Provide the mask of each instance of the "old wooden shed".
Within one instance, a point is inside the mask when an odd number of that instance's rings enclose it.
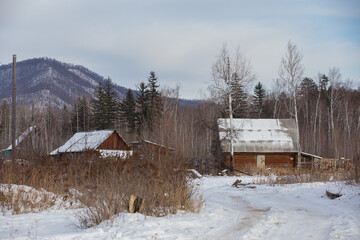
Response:
[[[87,154],[94,154],[104,158],[122,158],[124,159],[132,155],[132,152],[129,147],[121,136],[114,130],[98,130],[100,131],[83,132],[79,132],[75,134],[62,146],[56,149],[49,154],[55,156],[65,156],[68,158],[77,158],[82,157]]]
[[[296,166],[298,149],[296,135],[296,125],[294,119],[233,119],[233,137],[234,159],[234,168],[239,170],[249,166],[261,168],[270,167],[292,167]],[[222,118],[223,119],[218,119],[219,135],[222,151],[226,156],[225,164],[230,165],[230,120]]]
[[[32,140],[30,136],[34,134],[34,133],[37,128],[36,126],[29,126],[15,141],[15,148],[17,152],[18,157],[24,157],[28,155],[31,150],[33,150],[34,146],[32,146]],[[0,157],[7,158],[5,157],[10,157],[13,152],[13,147],[10,143],[9,147],[0,151]]]
[[[134,141],[130,143],[130,145],[134,151],[138,152],[155,153],[156,153],[160,155],[165,155],[170,152],[174,152],[175,150],[176,149],[166,146],[156,143],[152,142],[148,140],[141,140],[139,141]]]

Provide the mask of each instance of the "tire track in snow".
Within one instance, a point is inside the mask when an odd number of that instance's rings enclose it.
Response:
[[[239,196],[229,196],[228,198],[233,202],[232,207],[226,210],[232,211],[232,214],[237,216],[234,221],[219,227],[208,232],[202,239],[222,240],[233,239],[237,239],[242,236],[258,222],[265,218],[270,208],[261,209],[255,208],[248,202],[243,199]]]

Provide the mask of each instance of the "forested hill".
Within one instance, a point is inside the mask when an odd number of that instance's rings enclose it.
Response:
[[[54,107],[61,107],[73,104],[77,96],[84,96],[91,97],[98,83],[104,80],[103,77],[82,66],[65,63],[60,62],[54,59],[44,58],[36,58],[23,61],[17,62],[17,73],[16,77],[17,81],[17,101],[20,103],[30,103],[34,100],[37,107],[44,107],[50,105]],[[11,100],[12,72],[12,64],[8,64],[0,66],[0,99]],[[118,91],[121,98],[125,96],[127,89],[121,86],[115,84],[115,89]]]

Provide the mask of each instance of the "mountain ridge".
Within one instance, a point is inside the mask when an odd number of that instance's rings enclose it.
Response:
[[[36,107],[47,107],[45,106],[59,107],[68,106],[74,103],[77,96],[81,96],[92,97],[98,83],[103,82],[105,78],[81,65],[77,65],[61,62],[55,59],[46,58],[33,58],[17,62],[16,66],[17,94],[17,102],[31,104],[34,98]],[[11,103],[12,75],[12,63],[0,66],[0,99],[4,99]],[[114,83],[115,90],[119,93],[120,98],[124,97],[128,89],[119,85]]]
[[[81,96],[92,98],[97,85],[106,79],[102,76],[81,65],[77,65],[63,62],[47,57],[34,58],[16,62],[16,72],[17,103],[22,104],[32,104],[33,99],[37,108],[72,106],[75,103],[76,97]],[[0,65],[0,100],[4,99],[10,103],[11,102],[12,80],[12,63]],[[128,89],[113,82],[115,90],[118,92],[120,99],[124,98]],[[179,105],[196,105],[199,100],[179,99]],[[132,90],[135,96],[137,90]]]

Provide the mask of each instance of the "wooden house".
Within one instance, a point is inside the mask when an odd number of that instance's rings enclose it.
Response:
[[[75,134],[62,146],[56,149],[50,153],[51,156],[55,156],[66,157],[72,159],[76,159],[83,158],[88,155],[96,155],[102,158],[120,158],[125,159],[131,156],[132,152],[129,147],[121,136],[114,130],[98,130],[100,131],[83,132],[79,132]]]
[[[16,151],[19,156],[17,157],[23,157],[27,155],[32,148],[31,145],[32,145],[32,141],[28,139],[30,139],[30,135],[32,135],[35,131],[38,128],[35,126],[31,126],[25,130],[15,141],[15,147]],[[2,150],[0,156],[4,158],[10,157],[13,152],[13,148],[12,144],[7,148]]]
[[[233,119],[233,138],[234,160],[234,169],[242,169],[249,166],[252,167],[264,168],[271,167],[294,167],[297,163],[297,157],[298,151],[296,133],[296,127],[295,120],[291,119]],[[229,119],[218,119],[219,135],[222,151],[226,156],[225,164],[230,165],[230,134],[230,123]]]

